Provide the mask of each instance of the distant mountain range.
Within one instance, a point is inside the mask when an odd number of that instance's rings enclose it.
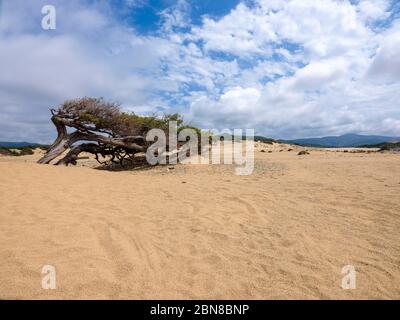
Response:
[[[330,136],[318,138],[308,138],[289,140],[276,140],[260,136],[255,136],[255,141],[261,141],[265,143],[271,143],[277,141],[285,143],[295,144],[304,146],[327,147],[350,147],[371,146],[385,143],[390,142],[400,142],[400,137],[394,137],[370,135],[346,134],[339,136]],[[0,147],[9,148],[18,148],[30,146],[41,146],[41,144],[28,142],[10,142],[0,141]]]
[[[23,142],[12,142],[0,141],[0,147],[9,148],[17,148],[31,146],[40,146],[42,145],[37,143]]]
[[[280,140],[280,141],[288,143],[301,145],[306,146],[329,147],[357,147],[370,145],[374,145],[387,142],[400,142],[400,137],[392,137],[384,136],[368,135],[347,134],[339,136],[330,136],[318,138],[309,138],[289,140]]]

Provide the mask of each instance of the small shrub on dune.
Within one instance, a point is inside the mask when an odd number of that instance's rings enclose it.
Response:
[[[28,146],[26,147],[20,147],[10,148],[0,147],[0,153],[1,155],[10,156],[19,156],[30,155],[34,154],[33,150],[32,149],[33,147]]]
[[[304,150],[301,151],[297,154],[300,155],[306,155],[310,154],[308,151]]]
[[[19,156],[29,155],[33,155],[34,154],[34,150],[33,152],[32,148],[28,147],[24,148],[21,148],[20,153],[19,151]]]
[[[7,148],[0,147],[0,155],[7,156],[12,156],[13,154],[13,152]]]

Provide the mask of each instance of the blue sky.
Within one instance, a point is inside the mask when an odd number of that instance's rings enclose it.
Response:
[[[212,1],[166,0],[75,0],[71,1],[51,0],[3,0],[0,24],[0,140],[51,142],[55,133],[49,121],[49,107],[57,106],[67,99],[85,96],[101,96],[121,103],[123,109],[141,114],[157,112],[180,112],[189,123],[208,129],[241,128],[255,128],[256,134],[280,138],[297,138],[350,133],[400,135],[400,5],[398,1],[384,0],[362,0],[358,1],[320,0],[299,1],[283,0]],[[42,6],[52,4],[56,9],[56,30],[42,30]]]
[[[126,22],[133,25],[141,34],[153,34],[157,32],[162,22],[160,12],[168,9],[177,4],[177,0],[160,0],[138,1],[133,1],[130,7],[134,10],[125,10],[127,2],[123,0],[115,1],[114,0],[113,7]],[[201,25],[202,17],[206,15],[213,17],[217,19],[229,13],[230,10],[235,8],[240,1],[238,0],[222,0],[218,1],[212,0],[196,0],[190,2],[190,6],[188,14],[190,21],[194,24]]]

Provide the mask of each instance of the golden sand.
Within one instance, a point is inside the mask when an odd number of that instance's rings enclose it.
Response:
[[[400,154],[346,153],[329,150],[311,150],[309,155],[297,156],[297,149],[290,152],[282,145],[267,146],[257,145],[255,172],[249,176],[236,176],[230,166],[178,165],[172,170],[166,166],[145,170],[113,172],[83,167],[61,167],[35,164],[38,155],[19,157],[0,157],[0,299],[20,298],[37,299],[56,298],[89,299],[264,299],[287,298],[322,299],[400,298]],[[41,289],[43,265],[55,265],[57,286],[55,290]],[[356,290],[343,290],[341,269],[344,265],[354,265],[356,269]],[[272,152],[260,152],[261,148]]]

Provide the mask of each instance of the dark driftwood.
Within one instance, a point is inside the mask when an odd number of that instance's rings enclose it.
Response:
[[[168,137],[168,121],[181,121],[178,115],[171,115],[164,118],[150,117],[141,117],[121,112],[117,104],[108,102],[102,99],[84,97],[86,98],[65,101],[58,110],[51,109],[52,115],[51,119],[57,131],[57,137],[46,153],[37,163],[47,164],[68,151],[55,165],[63,165],[76,164],[80,153],[87,152],[95,155],[96,160],[102,164],[117,163],[123,165],[126,160],[133,162],[135,154],[146,152],[150,144],[145,138],[148,131],[155,127],[162,130]],[[178,153],[187,151],[182,146],[184,142],[178,142],[178,150],[170,150],[168,143],[162,153],[169,151]]]
[[[78,157],[81,152],[88,152],[94,154],[99,163],[103,163],[99,158],[100,154],[102,157],[111,156],[109,161],[122,163],[124,159],[132,159],[135,153],[146,151],[147,145],[144,136],[128,136],[120,137],[106,136],[103,132],[97,133],[93,132],[95,129],[76,119],[72,120],[54,113],[51,119],[57,130],[57,137],[46,153],[37,163],[46,165],[70,148],[71,149],[62,159],[54,164],[61,165],[75,164]],[[97,144],[91,143],[73,146],[73,144],[80,141],[88,141],[97,142]],[[67,133],[67,127],[71,127],[77,129],[74,133]]]

